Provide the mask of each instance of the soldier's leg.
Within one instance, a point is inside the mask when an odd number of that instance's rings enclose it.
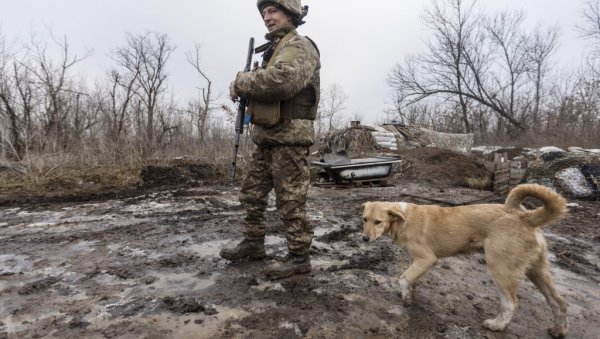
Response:
[[[310,183],[310,166],[308,160],[308,148],[296,146],[277,147],[273,154],[273,163],[279,165],[273,168],[273,179],[276,196],[276,204],[282,220],[286,228],[289,253],[308,256],[313,236],[313,229],[308,221],[306,204],[308,188]]]
[[[271,279],[278,279],[291,276],[296,274],[307,273],[311,271],[311,265],[309,253],[313,234],[313,230],[308,221],[306,205],[307,192],[310,181],[310,170],[307,157],[308,147],[276,147],[273,153],[273,179],[276,196],[277,209],[285,226],[289,253],[284,259],[265,268],[265,275]]]
[[[220,256],[228,260],[251,259],[260,259],[266,256],[264,241],[266,230],[266,225],[265,214],[268,202],[268,194],[272,188],[272,182],[269,167],[265,159],[265,149],[256,147],[253,152],[253,158],[249,166],[247,174],[244,178],[240,195],[240,202],[244,207],[246,213],[244,223],[244,240],[234,247],[221,249]]]
[[[265,215],[268,204],[268,195],[273,187],[273,183],[269,163],[271,156],[269,149],[265,148],[255,147],[252,156],[253,158],[249,166],[247,174],[244,178],[239,198],[240,201],[245,210],[244,236],[248,239],[264,239],[266,231],[266,217]]]

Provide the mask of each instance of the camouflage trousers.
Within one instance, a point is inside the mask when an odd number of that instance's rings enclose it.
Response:
[[[247,239],[264,239],[266,231],[266,210],[268,206],[268,196],[271,190],[275,189],[276,206],[285,227],[289,252],[297,254],[308,254],[313,236],[313,230],[308,221],[306,203],[307,193],[310,181],[310,168],[307,157],[308,151],[307,146],[259,146],[254,149],[253,158],[243,182],[239,200],[246,210],[244,234]]]

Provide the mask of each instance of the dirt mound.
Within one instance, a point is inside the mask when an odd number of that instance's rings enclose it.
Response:
[[[168,188],[184,184],[191,187],[196,187],[205,183],[216,184],[225,179],[218,175],[215,165],[187,159],[151,161],[141,169],[137,168],[122,168],[107,166],[99,166],[83,168],[58,168],[48,174],[35,177],[4,167],[0,167],[0,206],[53,202],[92,201],[129,197],[150,190]]]
[[[451,187],[456,186],[463,187],[467,187],[467,179],[490,178],[491,174],[479,160],[473,157],[463,154],[448,150],[425,147],[409,150],[404,150],[398,151],[398,154],[404,158],[408,164],[399,175],[408,179],[423,180],[440,187]]]
[[[68,202],[73,201],[86,201],[111,199],[139,194],[139,170],[134,168],[120,168],[112,166],[98,166],[74,167],[64,166],[66,167],[46,168],[34,173],[29,170],[0,170],[0,206],[27,204]]]
[[[216,180],[215,170],[213,165],[200,163],[188,162],[170,162],[170,163],[146,165],[141,171],[140,176],[145,187],[164,186],[176,185],[187,182],[192,182],[201,180],[204,181],[208,180],[212,181]]]

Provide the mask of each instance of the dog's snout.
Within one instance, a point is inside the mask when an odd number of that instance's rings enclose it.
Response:
[[[369,236],[365,235],[364,234],[362,238],[364,242],[369,242],[370,239]]]

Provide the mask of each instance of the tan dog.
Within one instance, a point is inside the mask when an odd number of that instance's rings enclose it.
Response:
[[[408,251],[412,259],[410,266],[400,277],[400,285],[403,303],[406,307],[412,303],[412,294],[415,281],[435,265],[440,258],[483,249],[488,269],[501,293],[501,301],[502,309],[495,319],[485,320],[482,325],[491,330],[498,331],[503,330],[511,320],[517,305],[517,288],[519,279],[526,275],[544,295],[554,314],[554,326],[547,331],[554,337],[564,336],[568,333],[567,305],[554,287],[550,273],[546,242],[539,228],[564,216],[567,212],[565,199],[550,189],[540,185],[524,184],[516,187],[509,194],[504,204],[483,204],[454,207],[443,207],[432,205],[419,205],[402,202],[367,202],[363,204],[363,241],[374,241],[383,235],[390,237],[395,243],[403,245]],[[528,197],[534,197],[542,202],[543,206],[529,211],[521,206],[521,202]]]

